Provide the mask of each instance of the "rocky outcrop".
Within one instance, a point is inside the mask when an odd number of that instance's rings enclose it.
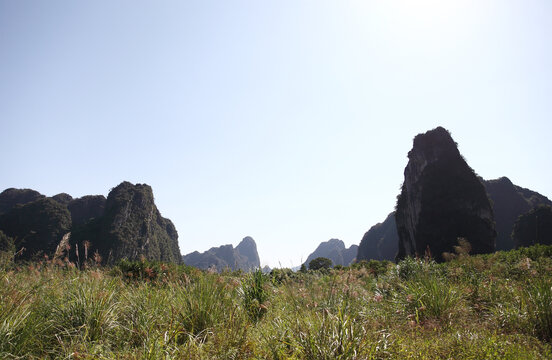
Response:
[[[506,176],[495,180],[484,181],[485,186],[493,207],[497,233],[496,244],[496,250],[509,250],[514,248],[515,244],[512,235],[514,224],[520,215],[525,214],[539,205],[552,205],[552,202],[546,197],[536,192],[514,185]]]
[[[516,247],[529,246],[539,244],[552,245],[552,206],[541,205],[533,209],[529,212],[519,217],[515,223],[512,236]]]
[[[237,253],[246,259],[245,268],[244,270],[256,269],[260,268],[260,261],[258,253],[256,244],[253,238],[247,236],[241,241],[235,249]]]
[[[75,199],[71,201],[67,204],[68,210],[70,211],[73,225],[76,226],[82,225],[94,218],[99,218],[103,215],[105,207],[106,199],[103,195],[88,195],[80,198]]]
[[[330,239],[329,241],[323,242],[316,248],[314,252],[309,255],[305,263],[307,266],[312,260],[316,258],[321,257],[327,258],[331,260],[333,265],[338,265],[347,266],[351,264],[356,258],[358,250],[358,246],[353,244],[350,248],[346,248],[344,242],[338,239]]]
[[[29,260],[37,258],[43,255],[53,256],[58,244],[64,235],[70,231],[71,227],[71,218],[69,212],[65,206],[50,198],[39,198],[38,200],[22,205],[16,205],[8,212],[0,216],[0,229],[8,236],[14,239],[14,244],[17,252],[24,248],[18,255],[18,259],[23,260]]]
[[[187,265],[196,267],[202,269],[208,269],[213,268],[220,272],[227,269],[234,270],[252,271],[260,268],[260,262],[255,241],[250,237],[245,237],[235,249],[232,245],[225,245],[218,247],[214,247],[203,253],[195,251],[182,257],[182,261]]]
[[[71,231],[71,236],[65,238],[65,245],[60,250],[70,247],[75,250],[67,254],[71,260],[86,260],[82,257],[76,258],[77,246],[81,255],[88,254],[92,256],[96,251],[105,262],[111,263],[122,258],[133,260],[144,258],[152,260],[180,263],[181,256],[178,243],[178,235],[173,223],[169,219],[163,218],[155,205],[151,186],[124,182],[110,191],[107,199],[100,195],[83,197],[76,199],[65,193],[48,198],[33,190],[27,189],[8,189],[0,194],[0,204],[7,212],[0,216],[0,229],[13,239],[18,250],[22,247],[27,248],[20,259],[30,259],[39,254],[53,255],[64,235]]]
[[[150,186],[145,184],[138,184],[134,185],[128,182],[124,182],[111,190],[105,203],[104,213],[98,225],[100,232],[99,243],[94,244],[102,257],[109,262],[124,258],[131,260],[137,260],[143,257],[149,260],[172,262],[180,262],[180,254],[177,235],[175,228],[171,221],[162,217],[154,202],[153,192]]]
[[[35,190],[29,189],[21,189],[9,188],[0,193],[0,214],[6,213],[12,209],[16,205],[23,205],[37,200],[46,197]]]
[[[54,200],[58,202],[63,205],[67,206],[73,199],[72,196],[66,193],[60,193],[50,197]]]
[[[366,232],[361,241],[358,250],[357,261],[366,260],[386,260],[393,261],[397,255],[399,242],[394,212],[391,212],[384,221],[373,226]]]
[[[453,252],[459,237],[466,238],[471,245],[472,253],[488,253],[494,251],[496,234],[493,211],[484,187],[482,183],[460,154],[456,145],[448,131],[440,127],[414,137],[413,148],[408,154],[409,161],[404,172],[404,182],[397,203],[395,216],[399,238],[397,259],[411,255],[424,256],[428,251],[438,261],[442,261],[443,252]]]

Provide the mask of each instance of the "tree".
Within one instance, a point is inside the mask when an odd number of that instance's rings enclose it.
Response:
[[[330,259],[323,257],[318,257],[310,261],[309,265],[309,269],[311,270],[328,269],[332,267],[332,262]]]

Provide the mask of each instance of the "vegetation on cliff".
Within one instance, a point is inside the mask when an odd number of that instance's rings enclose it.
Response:
[[[525,246],[529,246],[537,244],[544,244],[548,245],[552,244],[552,207],[548,206],[542,205],[519,217],[515,223],[512,236],[517,247]]]
[[[65,206],[50,198],[39,198],[41,199],[22,205],[17,205],[5,214],[0,215],[0,229],[8,236],[14,239],[15,248],[18,252],[18,259],[26,260],[35,259],[44,255],[52,256],[63,236],[71,230],[71,217],[69,212]]]

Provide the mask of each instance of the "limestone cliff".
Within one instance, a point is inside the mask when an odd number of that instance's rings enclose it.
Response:
[[[52,256],[63,236],[69,232],[71,228],[71,218],[69,212],[65,206],[50,198],[39,198],[38,200],[21,205],[15,205],[11,210],[4,214],[0,215],[0,229],[8,236],[14,239],[14,243],[16,251],[20,251],[17,258],[19,260],[28,260],[35,259],[44,255]]]
[[[9,188],[0,193],[0,214],[6,213],[10,210],[16,205],[23,205],[37,200],[46,197],[35,190],[29,189],[21,189]]]
[[[534,191],[515,185],[505,176],[495,180],[484,181],[485,186],[493,207],[495,218],[497,235],[496,244],[496,250],[509,250],[514,248],[515,244],[511,235],[516,221],[520,215],[525,214],[534,208],[540,205],[552,205],[552,202],[546,197]]]
[[[71,201],[67,204],[68,210],[70,211],[73,225],[76,226],[84,224],[94,218],[99,218],[103,215],[106,201],[106,198],[102,195],[88,195],[80,198],[75,199]]]
[[[533,209],[527,213],[519,217],[515,223],[512,236],[515,243],[516,247],[529,246],[539,244],[552,245],[552,206],[542,205]]]
[[[138,184],[134,185],[128,182],[124,182],[110,191],[105,204],[105,209],[101,221],[101,242],[97,245],[101,255],[109,261],[122,258],[137,260],[143,257],[149,260],[172,262],[180,262],[180,255],[177,234],[171,221],[162,217],[154,202],[153,192],[150,186],[145,184]]]
[[[398,247],[398,237],[395,219],[395,213],[391,212],[384,221],[373,226],[366,232],[361,241],[358,250],[357,261],[366,260],[388,260],[393,261],[397,255]]]
[[[493,211],[484,187],[482,183],[460,154],[449,132],[441,127],[414,137],[413,148],[408,154],[409,161],[404,172],[404,182],[397,203],[395,216],[399,238],[397,259],[411,255],[423,256],[428,250],[437,261],[442,261],[442,252],[451,252],[459,237],[467,238],[472,247],[472,253],[486,253],[494,251],[496,234]]]

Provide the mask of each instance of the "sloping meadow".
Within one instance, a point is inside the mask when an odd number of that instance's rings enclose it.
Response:
[[[0,359],[362,359],[552,359],[552,247],[536,246],[529,248],[480,256],[457,255],[443,265],[422,259],[409,258],[397,264],[373,261],[338,269],[298,273],[280,268],[269,274],[232,272],[212,273],[183,266],[143,262],[122,262],[116,267],[78,269],[70,263],[61,264],[48,261],[26,264],[5,264],[0,273]]]

